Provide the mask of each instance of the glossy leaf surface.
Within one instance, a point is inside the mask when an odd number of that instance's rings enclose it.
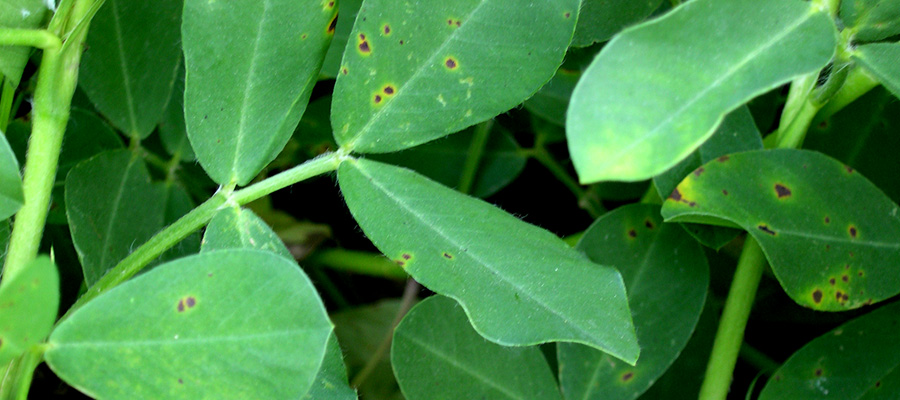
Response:
[[[897,97],[900,97],[900,43],[875,43],[858,47],[854,55],[854,59],[859,63],[890,91]]]
[[[659,7],[662,2],[661,0],[582,0],[582,5],[579,13],[578,22],[571,46],[582,47],[608,40],[625,27],[643,20]]]
[[[77,165],[69,174],[66,181],[65,192],[67,214],[73,241],[83,268],[86,283],[89,287],[100,278],[103,274],[162,228],[165,208],[165,195],[161,187],[151,184],[149,174],[142,160],[133,152],[126,150],[114,150],[102,153]]]
[[[615,269],[593,263],[553,234],[524,222],[486,203],[454,191],[409,170],[363,159],[344,162],[338,169],[338,181],[351,212],[369,238],[384,254],[398,263],[415,279],[433,291],[453,298],[461,303],[476,330],[487,339],[502,345],[529,345],[553,341],[568,341],[587,344],[630,362],[636,361],[638,350],[621,277]]]
[[[99,111],[118,129],[133,137],[146,138],[158,123],[170,96],[181,58],[179,30],[182,4],[182,0],[107,0],[90,22],[79,74],[79,84]]]
[[[22,270],[14,276],[4,276],[4,283],[0,288],[0,364],[5,365],[45,338],[50,332],[56,319],[59,305],[59,278],[56,267],[48,257],[42,256],[32,261]]]
[[[878,41],[900,33],[900,1],[896,0],[846,0],[841,2],[840,14],[842,21],[851,32],[854,38],[861,41]]]
[[[41,0],[0,0],[0,27],[7,28],[32,29],[38,28],[43,21],[47,10],[45,3]],[[32,49],[24,46],[0,46],[0,73],[18,86],[22,74]]]
[[[305,400],[357,400],[356,391],[349,387],[346,369],[344,363],[341,349],[335,335],[333,333],[329,337],[327,344],[323,361],[313,384],[309,391],[303,398]]]
[[[659,174],[686,157],[710,137],[725,115],[750,99],[798,76],[821,68],[831,59],[835,44],[835,27],[828,14],[812,10],[809,3],[793,0],[766,0],[750,2],[742,0],[700,0],[685,3],[662,17],[624,31],[607,44],[585,73],[574,92],[567,117],[567,134],[570,152],[581,183],[609,180],[638,181]]]
[[[329,25],[337,10],[333,1],[253,0],[223,1],[186,0],[184,10],[183,39],[186,68],[185,115],[188,136],[200,163],[214,181],[220,184],[234,183],[245,185],[269,162],[274,159],[291,136],[305,108],[332,35]]]
[[[24,197],[22,185],[22,179],[19,170],[19,164],[16,155],[13,151],[3,132],[0,132],[0,220],[4,220],[10,217],[18,211],[24,203]]]
[[[367,0],[361,9],[345,51],[335,87],[332,123],[337,143],[358,152],[383,153],[411,147],[457,131],[495,116],[528,98],[550,79],[561,62],[574,28],[579,0],[550,0],[525,4],[503,0],[464,0],[448,2],[397,2],[390,0]]]
[[[593,261],[616,267],[623,274],[642,355],[635,366],[630,366],[603,353],[581,345],[560,343],[557,350],[562,391],[568,399],[634,399],[650,387],[677,357],[688,341],[700,316],[709,284],[709,274],[706,259],[700,246],[676,224],[663,223],[657,206],[635,204],[618,208],[600,218],[586,231],[576,247]]]
[[[842,311],[881,301],[900,292],[900,277],[895,273],[900,261],[900,244],[896,239],[900,234],[900,209],[876,187],[854,170],[826,156],[809,151],[791,150],[772,150],[732,154],[706,164],[687,177],[666,200],[662,212],[667,221],[727,224],[745,229],[759,242],[784,290],[800,305],[824,311]]]
[[[275,232],[261,219],[250,210],[237,207],[229,207],[221,210],[214,216],[206,229],[202,244],[202,251],[208,251],[233,248],[242,248],[255,249],[272,252],[292,261],[293,257]]]
[[[900,344],[897,340],[897,326],[900,321],[900,303],[894,303],[857,318],[810,342],[788,359],[780,369],[776,371],[760,395],[760,400],[783,399],[818,399],[827,397],[850,399],[884,399],[895,398],[900,388],[900,375],[897,368],[900,364]]]
[[[74,313],[52,333],[46,359],[51,368],[68,383],[94,398],[163,399],[240,398],[297,399],[308,391],[321,364],[331,326],[322,304],[310,282],[292,262],[270,253],[253,250],[229,250],[201,254],[164,264],[101,295]]]
[[[408,400],[420,400],[441,398],[452,399],[531,399],[535,400],[562,399],[546,359],[537,347],[505,347],[487,341],[472,329],[462,308],[449,297],[433,296],[422,301],[409,312],[395,330],[391,353],[391,360],[403,393]]]

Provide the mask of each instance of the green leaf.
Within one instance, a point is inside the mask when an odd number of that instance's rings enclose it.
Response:
[[[598,49],[592,47],[584,49],[572,48],[566,53],[566,59],[549,82],[545,85],[532,97],[523,103],[524,107],[532,113],[559,126],[565,126],[565,116],[572,92],[582,74],[597,53]]]
[[[184,117],[184,72],[182,67],[178,76],[175,81],[171,97],[168,102],[164,113],[159,123],[159,128],[160,138],[165,149],[170,155],[178,155],[181,160],[186,161],[194,161],[196,158],[187,135]]]
[[[85,44],[79,75],[79,84],[95,106],[115,127],[132,137],[146,138],[160,120],[172,91],[173,84],[181,59],[179,30],[182,0],[107,0],[91,21]]]
[[[322,304],[310,282],[294,263],[267,252],[243,249],[204,253],[164,264],[101,295],[78,310],[53,331],[45,357],[51,368],[65,381],[92,397],[108,399],[163,399],[238,398],[296,399],[308,391],[322,362],[327,340],[332,328]]]
[[[578,20],[571,46],[578,47],[583,47],[608,40],[624,28],[645,19],[660,6],[663,0],[582,0],[582,5],[579,13]]]
[[[570,152],[581,183],[607,180],[637,181],[659,174],[686,157],[711,136],[726,114],[752,98],[801,75],[818,70],[830,60],[835,48],[835,29],[832,19],[825,13],[814,10],[810,3],[794,0],[698,0],[685,3],[664,16],[624,31],[607,44],[585,73],[573,94],[567,119],[567,133]]]
[[[553,0],[529,3],[528,7],[504,0],[463,0],[447,2],[397,2],[390,0],[367,0],[360,12],[343,56],[343,65],[336,81],[332,119],[337,143],[356,152],[383,153],[411,147],[457,131],[495,116],[528,98],[550,79],[561,62],[573,32],[579,0]]]
[[[320,73],[320,79],[332,79],[336,78],[339,72],[343,53],[351,33],[352,28],[363,0],[340,0],[338,3],[339,12],[336,16],[335,28],[332,40],[324,59]],[[328,136],[331,137],[331,131]]]
[[[345,361],[351,376],[358,374],[378,352],[384,340],[390,338],[394,330],[394,321],[397,317],[401,301],[397,299],[384,299],[373,304],[346,310],[332,314],[332,320],[335,325],[335,331],[346,356]],[[370,367],[369,378],[359,383],[358,391],[361,398],[366,399],[391,400],[404,400],[395,378],[389,357],[381,357],[374,367]]]
[[[15,214],[24,203],[24,197],[21,176],[19,172],[19,164],[16,155],[8,142],[4,133],[0,130],[0,220],[4,220]]]
[[[849,399],[883,399],[896,398],[900,384],[900,344],[897,340],[897,325],[900,321],[900,303],[893,303],[855,319],[810,342],[790,357],[768,382],[760,395],[759,400],[776,399],[818,399],[827,397]]]
[[[184,187],[173,182],[157,183],[157,185],[163,185],[165,197],[164,225],[170,225],[189,212],[196,206]],[[199,252],[201,245],[200,233],[194,232],[161,255],[160,259],[164,261],[169,261]]]
[[[349,387],[346,369],[343,360],[341,349],[333,332],[329,337],[326,347],[324,359],[313,384],[311,388],[303,398],[307,400],[356,400],[357,396],[355,390]]]
[[[663,223],[657,206],[634,204],[616,209],[597,220],[584,234],[576,248],[584,252],[592,261],[616,267],[623,274],[642,355],[635,366],[628,365],[594,349],[575,344],[561,343],[558,347],[561,386],[568,399],[634,399],[649,388],[675,360],[690,338],[702,311],[709,282],[709,271],[703,249],[676,224]]]
[[[206,230],[202,243],[201,251],[205,252],[222,249],[239,248],[254,249],[272,252],[290,260],[294,259],[290,252],[279,238],[264,221],[254,214],[251,210],[238,207],[228,207],[222,209],[214,216]]]
[[[395,330],[391,353],[391,359],[402,390],[408,400],[431,399],[561,399],[554,377],[544,356],[537,347],[505,347],[487,341],[471,328],[462,307],[448,297],[433,296],[422,301],[409,312]]]
[[[772,150],[739,153],[723,157],[706,164],[685,179],[665,202],[662,212],[667,221],[713,223],[729,223],[747,230],[761,245],[781,285],[794,301],[801,305],[823,311],[842,311],[881,301],[900,292],[900,275],[895,274],[900,261],[900,218],[897,205],[857,172],[837,161],[815,152],[795,150]]]
[[[897,97],[900,97],[900,43],[875,43],[857,47],[853,55],[853,59],[861,65],[889,90]]]
[[[184,10],[183,39],[186,68],[185,113],[187,133],[198,160],[213,180],[220,184],[236,183],[244,186],[271,161],[275,158],[292,134],[305,109],[331,37],[329,25],[336,12],[333,1],[256,0],[224,1],[186,0]]]
[[[35,29],[40,27],[43,22],[47,10],[44,0],[0,0],[0,27],[6,28]],[[13,82],[14,86],[18,86],[25,66],[32,49],[22,46],[0,46],[0,73],[8,79]]]
[[[48,257],[41,256],[29,263],[22,271],[12,276],[4,276],[4,281],[0,289],[0,365],[6,365],[12,360],[36,345],[50,333],[57,316],[59,304],[59,278],[56,267]]]
[[[363,159],[345,161],[338,169],[338,181],[349,208],[362,229],[379,250],[402,266],[414,278],[433,291],[453,298],[460,302],[478,332],[487,339],[502,345],[530,345],[554,341],[569,341],[590,345],[631,363],[636,360],[639,353],[621,277],[615,269],[593,263],[553,234],[524,222],[482,201],[456,192],[409,170]]]
[[[665,172],[653,178],[654,185],[661,198],[667,197],[684,178],[703,164],[724,155],[737,152],[762,149],[763,145],[760,134],[747,107],[743,106],[725,116],[722,123],[708,140],[689,156]],[[698,224],[684,224],[685,229],[703,244],[717,250],[735,238],[741,232],[735,229],[716,226],[709,226]]]
[[[840,16],[842,21],[850,31],[854,39],[861,41],[876,41],[900,34],[900,1],[896,0],[846,0],[841,2]]]
[[[165,195],[161,187],[152,184],[146,167],[137,154],[126,150],[114,150],[102,153],[79,164],[71,170],[66,180],[65,195],[67,214],[73,241],[83,268],[86,283],[90,287],[109,269],[162,228],[165,208]]]
[[[473,129],[468,129],[460,133],[399,152],[374,156],[373,159],[412,169],[438,182],[450,187],[455,187],[459,184],[475,133]],[[510,183],[523,171],[527,160],[519,150],[518,146],[508,131],[495,124],[485,146],[471,191],[473,196],[484,198],[490,196]]]

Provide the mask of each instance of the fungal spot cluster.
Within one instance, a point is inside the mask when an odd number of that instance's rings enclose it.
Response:
[[[338,15],[337,12],[332,18],[329,23],[325,32],[329,35],[333,35],[335,31],[337,23],[337,19]]]
[[[760,224],[756,227],[761,231],[772,236],[776,236],[777,234],[775,231],[771,229],[768,225],[764,224]]]
[[[373,101],[374,105],[381,105],[384,100],[393,96],[396,92],[396,88],[391,84],[386,85],[380,90],[374,94]]]
[[[461,25],[461,21],[458,19],[448,18],[447,21],[447,25],[451,27],[460,27]]]
[[[412,255],[409,253],[402,253],[400,257],[398,259],[394,260],[400,267],[406,267],[408,263],[412,261]]]
[[[364,55],[369,55],[372,50],[370,45],[367,39],[365,34],[361,33],[358,36],[358,43],[357,47],[359,52]]]
[[[681,203],[685,204],[692,208],[696,206],[696,202],[685,199],[677,187],[676,187],[670,195],[668,199]]]
[[[196,298],[192,296],[188,296],[179,300],[177,306],[177,312],[184,312],[189,309],[193,308],[196,304]]]
[[[785,185],[780,183],[775,183],[774,188],[775,192],[778,199],[783,199],[791,196],[792,195],[792,191],[786,186]]]
[[[451,56],[449,56],[444,59],[444,61],[443,65],[449,70],[455,70],[458,68],[459,64],[458,60]]]

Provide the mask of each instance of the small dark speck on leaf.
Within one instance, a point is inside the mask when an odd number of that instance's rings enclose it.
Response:
[[[341,71],[343,75],[347,75],[348,73],[348,69],[343,67]]]
[[[845,264],[844,268],[845,270],[849,270],[850,269],[850,265],[849,264]]]
[[[829,282],[832,286],[835,285],[836,281],[836,279],[835,278],[831,278],[830,277]]]
[[[450,57],[448,57],[445,61],[445,66],[449,69],[456,69],[458,66],[457,62],[454,58]]]
[[[717,161],[722,162],[728,161],[731,158],[727,155],[725,155],[717,158]]]
[[[333,1],[329,1],[328,6],[328,8],[333,8],[335,4],[335,2]]]
[[[881,384],[881,381],[876,381],[875,386],[875,388],[880,388]]]
[[[767,234],[774,236],[776,235],[776,232],[770,229],[767,225],[763,224],[759,224],[757,228]]]
[[[824,223],[829,224],[831,222],[830,218],[826,216],[824,219]]]
[[[388,85],[383,88],[383,92],[387,95],[393,95],[395,92],[394,86]]]
[[[722,192],[722,194],[726,196],[728,195],[728,191],[723,189]]]
[[[858,233],[856,227],[852,226],[850,226],[848,231],[850,235],[852,238],[856,238]]]
[[[669,197],[671,199],[675,201],[681,201],[682,197],[682,196],[679,190],[677,188],[673,190],[673,191]]]
[[[776,194],[779,199],[787,197],[790,197],[792,193],[790,189],[782,184],[778,183],[776,183],[774,187]]]
[[[212,277],[213,275],[214,274],[210,273],[209,272],[208,277]]]
[[[849,276],[847,275],[843,275],[841,278],[843,282],[849,282]]]
[[[854,171],[855,170],[851,167],[847,166],[845,166],[845,168],[848,174],[852,174]]]
[[[408,260],[411,259],[411,255],[406,253],[405,253],[401,256],[404,260]]]
[[[697,203],[693,201],[692,201],[688,203],[688,206],[693,208],[694,207],[695,207]]]
[[[862,277],[864,274],[864,272],[862,271],[858,271],[857,275],[860,277]]]
[[[824,120],[818,124],[818,128],[823,130],[827,128],[828,126],[828,121],[826,120]]]
[[[402,267],[405,265],[405,262],[401,260],[395,260],[396,264]]]
[[[444,252],[443,255],[444,258],[449,259],[453,259],[453,256],[450,254],[446,252]]]
[[[634,229],[630,229],[628,232],[628,236],[632,238],[635,238],[637,235],[636,231]]]
[[[841,291],[836,291],[835,296],[835,297],[837,301],[841,301],[844,295]]]
[[[632,372],[628,372],[621,376],[623,377],[621,378],[623,382],[627,382],[631,380],[634,376],[634,373]]]
[[[362,41],[358,46],[359,50],[363,53],[370,53],[371,51],[371,49],[367,41]]]
[[[823,372],[824,371],[820,368],[818,369],[816,369],[814,373],[816,374],[814,375],[818,377],[822,376]]]
[[[327,28],[327,33],[332,35],[335,31],[336,26],[337,22],[337,14],[335,14],[332,18]]]
[[[701,176],[702,174],[705,170],[703,167],[700,167],[693,171],[693,174],[697,177]]]
[[[383,31],[385,35],[390,35],[391,31],[391,29],[389,25],[385,24],[383,27]]]
[[[399,44],[402,45],[404,44],[404,41],[403,40],[399,40]]]
[[[654,229],[655,226],[654,225],[651,220],[645,220],[644,224],[646,228],[650,229]]]
[[[374,100],[375,104],[379,104],[382,100],[382,97],[379,95],[375,95]]]
[[[775,381],[780,381],[782,380],[782,376],[781,375],[777,375],[774,377]]]
[[[183,379],[179,378],[178,381],[179,384],[183,384],[183,382],[184,384]]]
[[[571,17],[571,13],[570,12],[566,12],[564,15],[564,17],[568,19],[569,18]]]
[[[819,304],[822,300],[823,294],[821,290],[817,289],[812,293],[812,296],[814,303]]]

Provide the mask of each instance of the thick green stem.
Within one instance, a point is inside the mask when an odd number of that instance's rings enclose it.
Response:
[[[803,76],[793,81],[779,122],[779,127],[775,134],[776,142],[780,142],[785,130],[792,125],[805,108],[809,100],[809,95],[815,87],[817,80],[818,72],[814,72]]]
[[[471,143],[463,169],[458,188],[458,191],[466,194],[470,193],[480,164],[491,129],[493,125],[493,120],[488,120],[478,125],[475,129],[475,133]]]
[[[812,101],[806,101],[801,109],[788,127],[777,136],[778,140],[776,147],[781,148],[799,148],[805,138],[807,132],[811,122],[820,108],[821,107],[817,105]]]
[[[11,118],[12,109],[16,86],[12,81],[4,77],[0,73],[0,84],[2,84],[2,89],[0,89],[0,132],[6,132],[6,129]]]
[[[743,337],[757,288],[761,279],[766,263],[766,259],[758,243],[752,237],[748,235],[737,267],[720,321],[709,362],[699,396],[699,400],[715,400],[726,399],[729,389],[735,364],[740,350]]]
[[[374,253],[341,249],[327,249],[314,252],[306,261],[334,269],[351,272],[359,274],[396,279],[405,279],[409,276],[405,271],[394,262],[379,253]]]
[[[22,29],[4,28],[0,28],[0,45],[5,46],[22,46],[33,47],[41,49],[60,49],[61,43],[59,37],[45,30]]]

